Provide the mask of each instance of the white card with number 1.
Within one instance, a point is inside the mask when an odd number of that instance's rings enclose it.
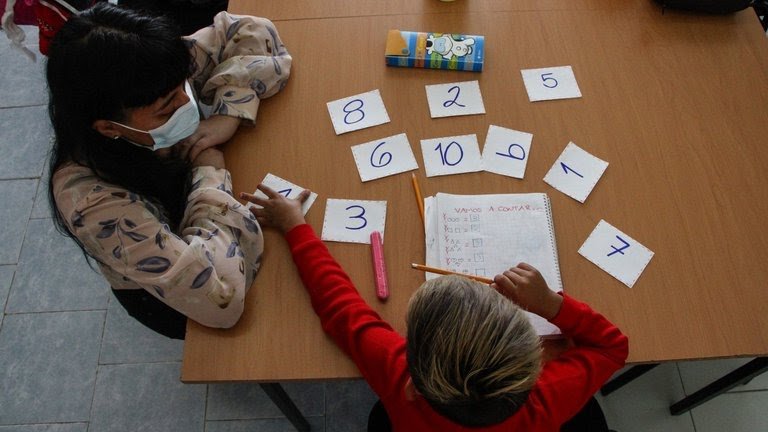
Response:
[[[631,289],[655,253],[647,248],[605,221],[601,220],[582,246],[578,252],[586,258],[630,288]]]
[[[546,175],[543,180],[555,188],[578,201],[584,203],[587,197],[603,174],[607,167],[608,163],[590,154],[576,145],[570,142]]]
[[[291,199],[296,199],[301,192],[305,190],[305,189],[275,175],[268,173],[260,183],[279,193]],[[318,193],[311,192],[310,195],[302,205],[302,211],[305,216],[308,211],[318,196]],[[254,193],[254,195],[264,199],[268,199],[264,193],[257,189]],[[253,206],[258,208],[262,207],[248,202],[248,207]]]

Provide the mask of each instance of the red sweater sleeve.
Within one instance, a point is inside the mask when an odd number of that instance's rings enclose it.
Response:
[[[286,235],[293,258],[305,287],[310,295],[313,308],[320,319],[324,330],[347,355],[351,357],[370,386],[382,399],[386,397],[400,385],[401,377],[392,377],[391,372],[401,369],[392,366],[400,359],[404,358],[405,340],[372,309],[362,299],[348,276],[331,255],[325,245],[316,235],[310,225],[305,224],[296,227],[290,231]]]
[[[576,345],[558,357],[546,363],[537,384],[531,394],[529,402],[551,415],[550,420],[558,426],[568,420],[580,410],[583,406],[612,375],[624,365],[628,354],[628,339],[618,328],[586,304],[565,295],[560,312],[551,322],[560,328],[563,334],[573,340]]]

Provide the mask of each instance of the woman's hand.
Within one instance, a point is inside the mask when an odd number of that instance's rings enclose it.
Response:
[[[548,320],[553,319],[559,311],[562,304],[563,298],[549,289],[548,285],[538,270],[526,263],[519,263],[518,265],[494,277],[494,281],[490,286],[526,310],[536,314]]]
[[[250,210],[254,215],[259,223],[265,226],[272,226],[278,229],[283,233],[286,233],[297,226],[306,223],[302,210],[302,204],[310,195],[310,190],[305,190],[295,199],[289,199],[266,186],[262,184],[258,184],[257,189],[263,192],[267,197],[267,199],[260,198],[254,195],[247,193],[240,193],[240,198],[262,207],[262,208],[251,207]]]
[[[225,143],[234,135],[240,123],[240,118],[220,115],[214,115],[207,119],[201,120],[199,126],[195,132],[183,141],[179,143],[178,148],[181,157],[194,162],[201,152],[209,148]]]

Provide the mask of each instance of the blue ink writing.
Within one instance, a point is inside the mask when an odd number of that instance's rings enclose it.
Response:
[[[613,251],[609,253],[608,254],[609,257],[617,253],[624,255],[623,251],[630,247],[630,244],[624,240],[624,239],[617,235],[615,237],[620,241],[624,244],[623,245],[617,248],[616,246],[610,245],[613,250]]]
[[[503,157],[506,157],[518,160],[524,160],[526,156],[526,154],[525,150],[521,145],[517,144],[510,144],[507,150],[507,153],[496,152],[494,153]],[[513,148],[517,148],[520,150],[521,154],[520,156],[512,154],[512,150]]]
[[[554,73],[546,73],[541,75],[541,77],[543,81],[543,85],[546,87],[551,89],[557,87],[558,83],[558,81],[554,78],[550,76]],[[547,76],[546,78],[544,77]]]
[[[435,150],[439,152],[441,159],[442,165],[454,166],[458,164],[462,161],[464,154],[462,146],[458,142],[453,141],[444,148],[443,150],[442,143],[439,143]],[[455,145],[458,149],[458,158],[453,162],[448,161],[448,151]]]
[[[359,230],[367,226],[367,219],[364,218],[365,212],[365,208],[359,205],[351,205],[344,210],[358,209],[361,211],[356,215],[347,217],[350,219],[361,219],[361,225],[355,227],[345,226],[346,229],[353,230]]]
[[[585,178],[581,174],[575,171],[564,163],[562,162],[559,163],[566,174],[570,172],[574,174],[575,174],[581,178]]]
[[[443,102],[443,107],[447,108],[454,105],[458,105],[460,107],[465,107],[465,105],[458,103],[457,100],[460,94],[460,87],[458,86],[454,86],[448,89],[448,93],[451,93],[455,89],[456,93],[453,99]]]
[[[344,121],[347,125],[357,123],[365,118],[365,113],[362,109],[365,103],[360,99],[354,99],[346,104],[343,108],[343,112],[345,112]],[[353,113],[358,113],[354,117],[359,117],[355,120],[350,120],[350,118]],[[352,108],[351,105],[355,103],[359,104],[356,108]]]
[[[279,194],[281,194],[287,198],[290,194],[292,192],[292,188],[287,188],[289,189],[286,189],[278,191]]]
[[[378,168],[383,167],[389,164],[392,160],[392,154],[389,152],[384,152],[380,154],[378,158],[378,162],[374,162],[374,157],[378,149],[387,142],[381,142],[376,146],[371,154],[370,158],[370,162],[371,166]]]

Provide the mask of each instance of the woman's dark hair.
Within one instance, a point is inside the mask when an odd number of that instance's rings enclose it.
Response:
[[[59,231],[73,239],[86,255],[90,255],[70,230],[56,204],[52,182],[53,174],[69,161],[88,167],[105,182],[125,188],[160,208],[172,229],[177,230],[184,212],[191,168],[187,162],[174,158],[161,158],[148,148],[144,149],[120,139],[109,139],[92,128],[95,120],[123,121],[128,109],[146,106],[172,91],[191,75],[193,63],[189,49],[176,28],[165,19],[142,15],[103,2],[72,17],[57,33],[51,44],[47,66],[47,78],[49,90],[49,113],[55,134],[50,160],[49,198],[53,219]]]

